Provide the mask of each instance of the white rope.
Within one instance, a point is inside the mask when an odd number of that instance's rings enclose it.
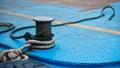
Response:
[[[28,40],[27,43],[32,44],[44,44],[48,45],[54,43],[54,38],[50,39],[52,40],[44,41],[32,40]]]
[[[27,43],[30,44],[31,44],[31,48],[36,49],[48,49],[54,47],[54,41],[55,41],[53,37],[51,40],[45,41],[32,40],[28,40]]]
[[[43,46],[35,45],[31,47],[34,49],[48,49],[54,47],[54,44],[52,44],[47,46]]]
[[[26,60],[30,58],[26,55],[25,54],[24,55],[20,49],[10,49],[8,50],[3,50],[5,51],[1,52],[0,57],[0,61],[6,62],[8,60]]]
[[[50,39],[52,40],[46,41],[42,41],[32,40],[28,40],[26,45],[25,45],[18,49],[13,49],[5,50],[1,52],[0,53],[0,61],[3,61],[4,62],[8,60],[26,60],[30,58],[26,55],[25,54],[24,55],[22,51],[23,49],[28,47],[29,49],[29,47],[33,49],[48,49],[54,47],[54,38]]]

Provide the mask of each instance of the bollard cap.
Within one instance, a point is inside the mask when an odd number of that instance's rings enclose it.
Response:
[[[36,17],[32,20],[39,22],[49,22],[54,21],[54,18],[50,17]]]

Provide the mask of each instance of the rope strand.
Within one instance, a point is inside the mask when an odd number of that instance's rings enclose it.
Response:
[[[111,6],[108,6],[104,7],[101,11],[101,15],[95,17],[89,18],[87,18],[80,20],[72,22],[67,22],[59,24],[52,25],[53,27],[66,25],[67,24],[71,24],[80,23],[84,21],[96,19],[102,17],[106,15],[103,13],[105,9],[109,8],[112,9],[113,13],[112,14],[108,20],[111,20],[115,15],[115,11],[113,7]],[[10,35],[11,38],[14,39],[26,38],[26,36],[24,35],[18,36],[14,36],[14,33],[18,32],[18,31],[30,28],[35,28],[37,26],[26,26],[24,27],[23,27],[13,30]],[[31,35],[34,37],[36,35]]]
[[[0,27],[8,27],[8,28],[1,31],[0,30],[0,34],[6,32],[7,32],[15,28],[15,26],[13,24],[9,23],[0,22]]]

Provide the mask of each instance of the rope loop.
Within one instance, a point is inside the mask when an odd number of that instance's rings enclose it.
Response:
[[[15,28],[15,26],[13,24],[9,23],[0,22],[0,27],[8,27],[8,28],[1,31],[0,30],[0,34],[6,32],[7,32]]]
[[[37,40],[42,41],[50,39],[54,36],[54,34],[50,34],[50,35],[38,38],[34,35],[33,35],[28,32],[26,32],[24,36],[24,38],[26,41],[29,40]]]
[[[102,12],[107,8],[113,9],[112,10],[113,12],[109,19],[110,21],[115,15],[115,11],[113,7],[111,6],[107,6],[103,8],[101,12],[101,13],[104,17],[105,14]]]

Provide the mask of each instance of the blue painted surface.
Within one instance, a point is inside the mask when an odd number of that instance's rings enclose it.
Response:
[[[120,8],[120,2],[115,3],[110,5],[114,7],[112,8],[115,8],[116,13],[115,11],[115,17],[110,21],[107,19],[111,16],[109,15],[112,15],[112,10],[111,9],[107,9],[104,11],[105,15],[105,17],[100,18],[102,19],[97,19],[85,22],[79,24],[82,24],[92,26],[105,28],[113,30],[117,30],[120,31],[120,27],[119,29],[120,25],[120,22],[118,18],[120,17],[120,11],[119,6]],[[98,15],[99,12],[100,14],[101,9],[97,9],[99,10],[95,10],[86,12],[84,13],[87,13],[87,16],[91,16],[89,17],[94,16]]]
[[[53,49],[45,50],[39,50],[32,51],[30,54],[33,56],[37,56],[32,58],[37,58],[43,62],[47,63],[52,64],[67,66],[75,66],[79,67],[81,62],[82,63],[100,63],[101,65],[105,65],[105,63],[120,61],[120,57],[119,52],[120,54],[120,47],[119,49],[120,43],[120,35],[118,35],[102,32],[86,29],[68,26],[62,26],[58,27],[53,27],[53,32],[55,35],[55,46]],[[33,2],[30,2],[26,0],[18,0],[20,1],[14,0],[14,2],[13,2],[6,0],[2,0],[0,3],[2,6],[0,9],[5,10],[12,12],[22,13],[25,14],[33,16],[49,16],[53,17],[58,20],[65,21],[73,21],[89,17],[93,17],[99,15],[100,13],[100,9],[98,9],[86,12],[82,12],[82,13],[76,11],[80,9],[78,8],[62,6],[58,6],[54,5],[37,3]],[[107,13],[105,17],[99,19],[87,21],[79,24],[84,24],[86,25],[100,27],[109,29],[120,30],[120,23],[118,18],[120,17],[120,11],[119,6],[120,8],[120,4],[119,2],[117,3],[112,4],[114,7],[116,11],[116,16],[111,20],[113,21],[108,21],[107,19],[111,13],[112,12],[107,12],[111,9],[108,9],[104,12]],[[0,21],[9,22],[10,22],[16,25],[16,28],[24,26],[33,25],[34,25],[34,22],[30,19],[16,16],[3,13],[0,13]],[[24,39],[14,40],[12,40],[9,36],[10,32],[7,33],[1,34],[0,37],[1,41],[0,42],[1,43],[8,45],[9,45],[14,48],[18,48],[26,43]],[[119,67],[118,64],[119,66],[118,62],[117,64],[112,64],[112,66],[108,64],[106,65],[109,65],[104,68],[113,68],[113,66]],[[27,30],[34,34],[35,33],[35,29],[27,29]],[[23,34],[27,31],[25,30],[24,30],[15,34],[15,35],[19,34]],[[86,67],[88,66],[90,65],[86,65]],[[0,48],[3,49],[5,48]],[[82,64],[81,65],[82,68]]]
[[[76,17],[77,14],[81,14],[80,13],[76,13],[76,11],[81,10],[83,9],[73,7],[63,6],[58,5],[44,4],[40,3],[32,2],[25,0],[16,0],[12,2],[13,1],[3,0],[1,2],[2,6],[0,8],[1,9],[14,12],[22,13],[27,15],[36,16],[49,16],[54,18],[58,20],[66,20],[64,21],[68,20],[68,18]],[[10,3],[11,4],[6,4],[6,3]]]

